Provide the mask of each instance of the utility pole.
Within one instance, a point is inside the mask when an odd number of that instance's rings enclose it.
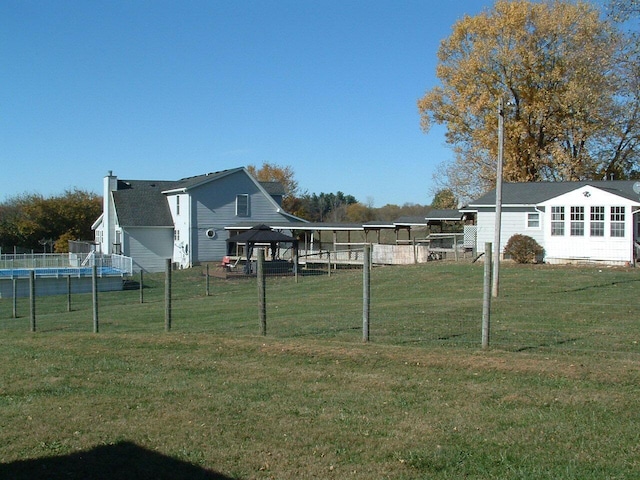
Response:
[[[494,262],[492,288],[492,297],[498,297],[499,293],[499,275],[500,253],[501,220],[502,206],[503,160],[504,128],[504,108],[502,95],[500,96],[498,106],[498,153],[496,183],[496,200],[495,221],[493,261]]]

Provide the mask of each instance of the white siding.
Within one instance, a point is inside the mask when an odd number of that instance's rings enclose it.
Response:
[[[123,231],[123,253],[133,258],[134,265],[133,266],[134,272],[138,272],[142,269],[146,272],[160,272],[165,270],[166,262],[166,258],[172,258],[173,248],[173,229],[164,227],[132,227]]]
[[[520,208],[503,207],[501,223],[500,248],[501,254],[509,239],[515,234],[523,234],[531,237],[544,247],[544,227],[545,212],[538,212],[533,208],[518,207]],[[479,254],[485,251],[485,242],[493,243],[495,234],[495,209],[484,209],[477,212],[477,250]],[[528,228],[527,223],[528,213],[539,213],[540,217],[540,228]]]
[[[545,261],[549,263],[559,263],[589,261],[613,264],[633,263],[634,225],[638,222],[637,215],[632,215],[639,207],[638,203],[600,189],[588,185],[541,203],[537,208],[526,208],[503,207],[500,251],[503,251],[505,245],[513,234],[518,233],[531,236],[545,249]],[[477,252],[484,252],[485,243],[494,241],[495,210],[491,208],[480,208],[477,213]],[[611,236],[611,207],[625,207],[624,237]],[[604,207],[604,236],[599,236],[591,234],[591,207]],[[584,235],[571,235],[571,207],[584,207]],[[551,236],[552,207],[564,207],[564,235]],[[540,211],[540,228],[532,229],[527,227],[527,212]]]
[[[551,215],[549,214],[544,226],[547,241],[545,247],[546,261],[551,263],[586,260],[622,264],[633,261],[633,218],[632,211],[636,208],[631,201],[605,191],[590,186],[586,186],[555,198],[544,203],[547,211],[551,212],[551,206],[565,206],[565,231],[563,236],[551,236]],[[610,229],[611,225],[611,206],[625,206],[625,218],[624,237],[612,237]],[[590,211],[592,206],[604,206],[604,237],[590,236]],[[584,207],[584,236],[571,236],[571,206],[578,207]]]
[[[192,263],[191,258],[191,243],[189,223],[190,215],[190,198],[188,194],[183,193],[173,194],[167,196],[167,200],[174,223],[173,251],[172,255],[173,261],[183,268],[189,267]]]

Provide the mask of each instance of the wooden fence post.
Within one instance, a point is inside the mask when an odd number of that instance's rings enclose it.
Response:
[[[29,288],[30,310],[30,331],[35,333],[36,329],[36,310],[35,287],[35,274],[34,270],[30,270],[29,277]]]
[[[13,295],[12,300],[13,306],[12,311],[13,309],[13,318],[17,318],[17,279],[15,278],[14,277],[12,281],[13,291],[12,290]]]
[[[299,252],[298,243],[296,242],[293,246],[293,266],[295,279],[295,283],[298,283],[299,279],[298,275],[299,261]]]
[[[172,310],[171,299],[172,291],[171,287],[172,265],[170,258],[166,260],[165,285],[165,331],[168,332],[171,330]]]
[[[370,318],[370,288],[371,284],[370,280],[371,266],[371,246],[368,244],[364,245],[363,262],[363,342],[369,342]]]
[[[258,302],[260,326],[260,332],[264,337],[267,333],[266,303],[265,271],[264,264],[265,257],[263,249],[258,249],[257,254],[257,275],[258,297]]]
[[[485,253],[484,258],[485,262],[484,266],[483,293],[482,330],[482,348],[486,350],[489,346],[490,338],[490,311],[492,287],[492,244],[488,241],[485,245]]]
[[[92,284],[93,316],[93,333],[99,333],[98,305],[98,297],[97,274],[97,267],[95,264],[92,268]]]
[[[206,264],[206,296],[210,296],[210,279],[209,268],[209,264]]]
[[[141,267],[140,274],[139,287],[140,303],[143,304],[144,302],[144,290],[143,275],[143,271]]]
[[[67,276],[67,312],[71,312],[71,274],[70,274],[68,275]]]

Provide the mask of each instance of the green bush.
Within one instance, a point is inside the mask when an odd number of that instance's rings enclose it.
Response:
[[[544,256],[544,249],[532,238],[528,236],[519,234],[514,234],[508,241],[505,247],[504,252],[505,256],[512,258],[515,262],[523,264],[526,263],[536,263]]]

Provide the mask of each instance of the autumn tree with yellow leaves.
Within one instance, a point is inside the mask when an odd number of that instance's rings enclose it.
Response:
[[[599,11],[589,3],[560,1],[536,2],[521,0],[510,1],[498,0],[492,8],[474,16],[465,16],[454,25],[450,36],[441,43],[438,55],[437,75],[441,84],[427,92],[418,102],[423,130],[427,133],[433,124],[444,124],[447,129],[446,138],[456,155],[452,162],[441,165],[437,175],[440,186],[450,188],[458,198],[465,201],[495,186],[498,140],[498,102],[501,97],[504,102],[504,181],[578,180],[605,177],[630,178],[638,175],[638,134],[640,130],[640,98],[638,94],[637,69],[621,60],[630,54],[628,38],[611,22],[602,18]]]
[[[62,194],[48,197],[37,194],[26,194],[17,196],[0,203],[0,249],[3,253],[12,251],[17,246],[22,250],[68,252],[68,240],[92,240],[94,235],[91,227],[102,211],[102,197],[90,192],[75,189],[66,191]]]
[[[258,169],[255,165],[250,165],[246,168],[250,174],[259,181],[264,182],[277,182],[281,184],[284,190],[282,206],[288,213],[296,214],[298,210],[298,184],[292,167],[286,165],[285,167],[267,162],[264,162],[262,166]]]

